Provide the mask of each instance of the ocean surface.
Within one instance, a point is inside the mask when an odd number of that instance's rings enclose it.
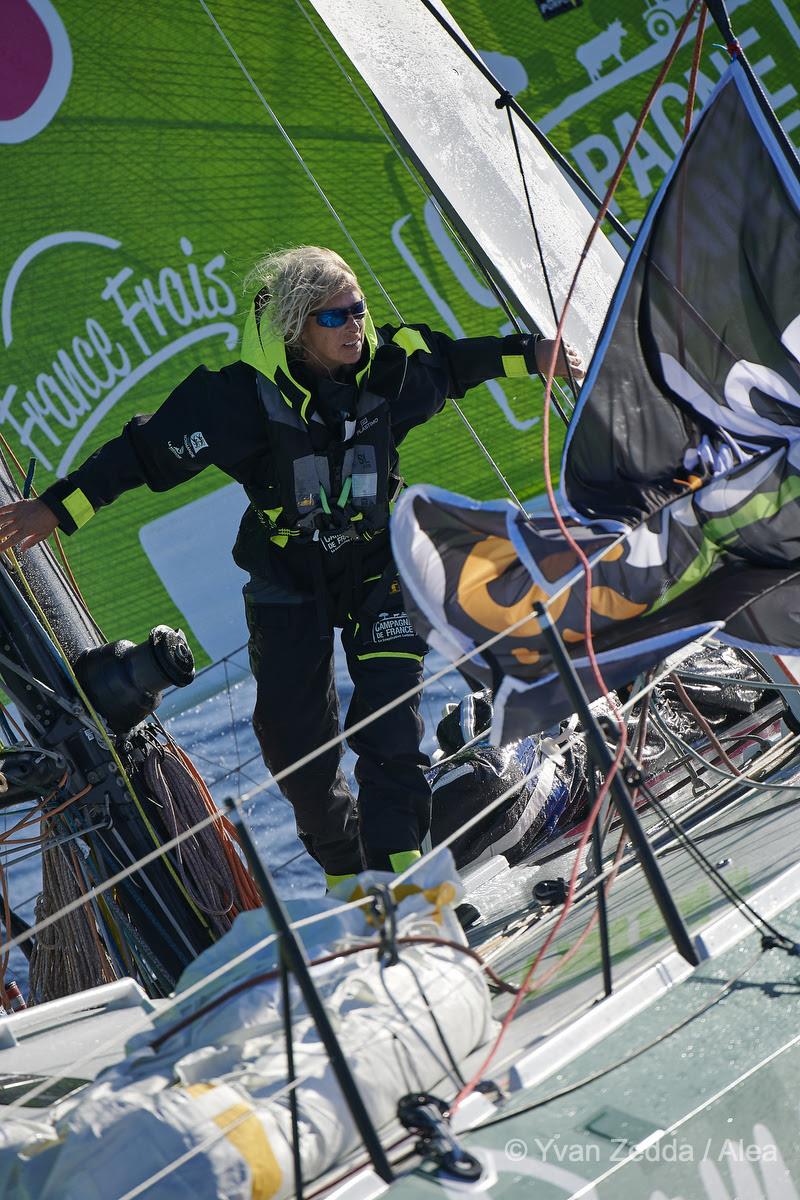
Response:
[[[209,670],[202,672],[188,690],[167,694],[158,714],[177,742],[190,754],[219,805],[228,795],[243,797],[261,787],[265,788],[246,802],[245,813],[259,850],[273,874],[280,893],[286,898],[304,898],[324,892],[323,872],[297,839],[292,810],[271,780],[261,758],[251,724],[256,686],[248,670],[246,651],[241,651]],[[28,847],[4,847],[3,852],[11,906],[26,923],[33,924],[35,901],[42,885],[39,852]],[[435,728],[445,704],[463,696],[469,688],[454,670],[422,692],[421,710],[425,721],[424,750],[430,755],[436,747]],[[337,644],[337,682],[343,714],[353,692],[341,647]],[[27,961],[20,948],[12,949],[6,980],[16,979],[24,993],[27,987]],[[0,811],[0,827],[5,833],[20,817],[19,809]],[[426,658],[426,677],[437,673],[446,663],[433,651]],[[343,764],[353,787],[354,754],[346,748]]]

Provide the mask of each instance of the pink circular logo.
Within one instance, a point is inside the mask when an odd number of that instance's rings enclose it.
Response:
[[[30,139],[47,126],[60,107],[68,89],[72,72],[72,56],[70,44],[64,25],[50,0],[0,0],[0,143],[19,143]]]

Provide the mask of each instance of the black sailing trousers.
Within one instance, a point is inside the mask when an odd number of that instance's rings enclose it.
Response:
[[[359,789],[357,804],[340,767],[341,743],[280,781],[281,790],[293,806],[300,839],[328,875],[346,875],[367,868],[392,870],[390,855],[417,849],[430,826],[430,788],[424,773],[430,761],[419,749],[423,729],[418,693],[347,739],[357,758],[355,774]],[[247,598],[250,662],[258,686],[253,722],[266,765],[274,775],[340,733],[339,704],[334,678],[333,627],[321,635],[318,607],[314,602],[298,604],[258,604]],[[355,690],[345,718],[345,729],[369,715],[421,681],[425,642],[413,633],[396,583],[376,612],[367,595],[361,607],[342,622],[342,641]]]

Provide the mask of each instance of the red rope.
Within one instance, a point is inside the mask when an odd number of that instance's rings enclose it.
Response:
[[[578,265],[568,290],[554,340],[545,380],[543,442],[546,491],[552,512],[562,535],[581,563],[585,580],[585,598],[584,617],[587,653],[600,694],[609,694],[594,652],[591,627],[591,565],[583,550],[572,536],[558,508],[553,486],[550,459],[550,405],[555,368],[566,319],[580,273],[595,237],[608,211],[609,206],[658,92],[672,64],[701,0],[694,0],[688,11],[647,98],[621,158],[579,257]],[[612,781],[622,761],[626,747],[626,727],[612,702],[620,733],[615,758],[595,800],[579,844],[564,906],[523,980],[519,992],[502,1023],[501,1028],[488,1054],[476,1072],[460,1091],[451,1109],[452,1112],[469,1096],[481,1080],[497,1053],[508,1028],[524,998],[528,994],[534,973],[565,919],[572,906],[582,854]]]
[[[687,100],[684,124],[683,139],[687,139],[690,133],[695,101],[697,80],[702,52],[705,27],[707,16],[707,10],[704,4],[699,14],[692,65],[688,86]]]

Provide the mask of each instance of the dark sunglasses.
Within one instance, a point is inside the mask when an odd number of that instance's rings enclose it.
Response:
[[[317,324],[327,328],[337,328],[343,326],[351,315],[357,319],[363,319],[366,314],[366,301],[363,299],[350,306],[325,309],[314,312]]]

